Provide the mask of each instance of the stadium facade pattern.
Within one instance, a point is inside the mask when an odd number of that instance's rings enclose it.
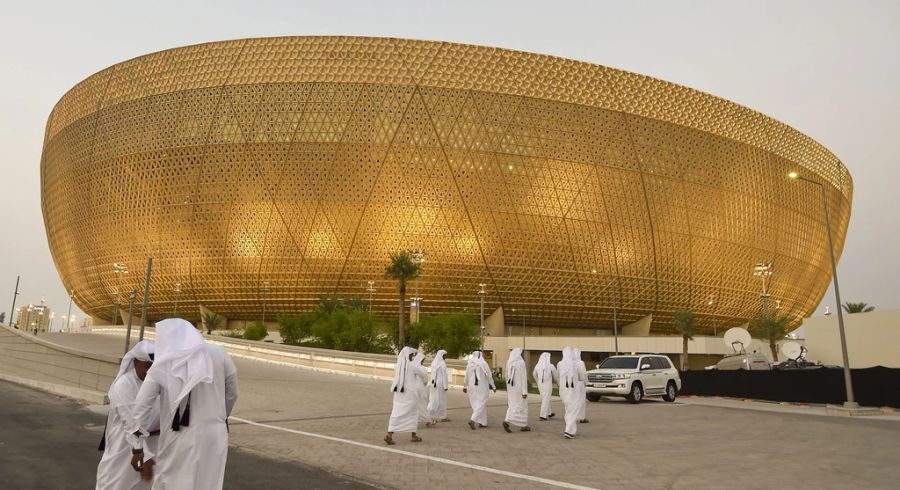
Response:
[[[382,276],[391,251],[422,248],[427,252],[419,287],[424,313],[479,307],[478,283],[487,283],[486,310],[503,305],[508,324],[530,327],[611,328],[615,306],[620,325],[654,313],[654,332],[668,332],[675,309],[693,308],[704,331],[742,323],[761,309],[759,278],[751,275],[756,262],[773,262],[772,304],[797,317],[809,314],[822,298],[831,276],[819,187],[786,179],[793,169],[826,185],[838,254],[842,249],[851,209],[852,181],[844,165],[833,154],[803,134],[758,112],[689,88],[629,72],[556,57],[454,43],[359,37],[280,37],[217,42],[166,50],[116,64],[87,78],[63,96],[48,119],[41,166],[42,205],[50,249],[65,286],[74,291],[77,305],[92,315],[111,319],[114,301],[125,302],[129,290],[142,287],[145,257],[154,256],[150,315],[153,319],[170,315],[177,300],[179,312],[196,320],[199,304],[232,319],[259,319],[264,303],[269,316],[308,309],[322,295],[368,297],[366,281],[375,280],[375,310],[396,315],[396,285]],[[125,263],[131,274],[116,274],[112,263]]]

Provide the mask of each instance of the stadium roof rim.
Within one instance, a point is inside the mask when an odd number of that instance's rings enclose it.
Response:
[[[759,148],[811,171],[838,189],[849,202],[852,197],[852,178],[845,166],[832,152],[808,136],[785,124],[750,108],[692,88],[624,70],[561,57],[502,48],[441,41],[416,40],[390,37],[342,36],[282,36],[215,41],[172,48],[135,57],[96,72],[67,91],[53,109],[47,123],[45,144],[66,126],[90,114],[123,102],[189,89],[261,83],[378,83],[492,92],[512,96],[523,96],[587,106],[649,118],[706,132]],[[270,80],[262,80],[252,65],[260,61],[279,62],[280,73],[269,72]],[[227,69],[215,70],[211,64],[200,66],[193,63],[198,57],[231,64]],[[186,77],[174,76],[179,72],[191,72],[195,68],[206,71],[185,84]],[[165,80],[148,88],[146,80],[166,74]],[[291,46],[290,55],[305,53],[318,56],[286,56],[287,50],[277,51],[278,46]],[[155,58],[159,71],[146,70],[147,64]],[[337,52],[354,53],[370,56],[333,56]],[[246,48],[269,48],[267,53],[252,50],[245,54]],[[316,66],[316,70],[296,70],[301,65]],[[356,75],[352,81],[346,79],[349,74]],[[330,58],[320,56],[330,52]]]

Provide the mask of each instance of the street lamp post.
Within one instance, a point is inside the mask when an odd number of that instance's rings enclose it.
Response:
[[[850,409],[858,408],[859,404],[855,400],[849,363],[844,324],[839,289],[838,279],[828,207],[827,193],[823,183],[806,178],[802,176],[797,172],[793,171],[788,174],[789,178],[802,181],[819,186],[821,194],[829,248],[833,276],[833,283],[835,295],[835,299],[837,303],[837,312],[840,338],[843,360],[843,364],[847,400],[844,404],[844,407]]]
[[[481,342],[481,350],[484,351],[484,342],[485,332],[486,328],[484,324],[484,299],[487,292],[485,288],[487,284],[483,283],[478,284],[480,288],[478,294],[480,297],[480,320]]]
[[[134,304],[136,296],[138,292],[137,287],[130,292],[129,298],[129,310],[126,333],[125,340],[125,346],[124,353],[127,354],[130,349],[130,342],[132,329],[133,319]]]
[[[15,306],[17,298],[19,294],[18,290],[20,281],[20,276],[17,276],[16,284],[12,306],[10,312],[10,318],[8,322],[8,326],[13,326],[14,318],[12,318],[16,310]]]
[[[753,276],[761,278],[762,284],[762,291],[760,295],[762,302],[763,310],[767,311],[769,306],[769,301],[770,295],[767,286],[767,278],[773,274],[771,262],[760,262],[755,265],[754,269]]]
[[[419,319],[420,309],[422,299],[419,295],[419,286],[421,279],[421,273],[416,280],[415,295],[413,299],[415,307],[414,309],[415,323],[418,323]],[[410,252],[412,262],[420,266],[425,261],[426,251],[423,249],[417,249]],[[411,308],[411,318],[413,314],[413,310]]]
[[[71,316],[71,312],[74,295],[74,291],[73,289],[69,291],[70,295],[70,300],[68,308],[68,312],[66,316],[66,331],[70,331],[70,325],[69,320]]]

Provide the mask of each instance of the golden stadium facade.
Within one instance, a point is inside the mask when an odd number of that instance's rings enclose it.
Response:
[[[832,274],[819,187],[785,178],[793,169],[826,186],[837,253],[842,249],[851,209],[852,181],[844,165],[833,154],[807,136],[758,112],[689,88],[629,72],[556,57],[454,43],[359,37],[281,37],[217,42],[162,51],[117,64],[88,77],[65,94],[49,116],[41,164],[42,206],[50,248],[62,280],[84,312],[107,319],[132,288],[142,289],[145,257],[154,256],[150,319],[178,313],[197,319],[199,304],[234,320],[306,310],[322,295],[373,297],[376,311],[396,315],[397,286],[382,275],[391,251],[424,248],[426,256],[418,289],[425,313],[479,307],[478,284],[486,283],[486,311],[503,306],[507,324],[546,328],[611,328],[615,311],[619,325],[653,314],[653,332],[669,332],[674,310],[694,309],[702,331],[740,324],[761,309],[761,278],[752,276],[756,263],[772,262],[771,305],[798,317],[808,315],[822,298]]]

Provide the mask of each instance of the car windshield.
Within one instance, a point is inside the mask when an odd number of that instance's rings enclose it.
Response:
[[[603,361],[600,366],[601,369],[636,369],[637,367],[638,357],[610,357]]]

